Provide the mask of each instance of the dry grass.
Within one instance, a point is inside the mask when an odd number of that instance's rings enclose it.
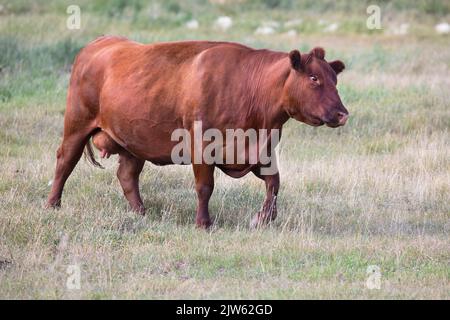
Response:
[[[284,50],[322,45],[327,49],[329,58],[342,58],[349,67],[339,81],[339,91],[352,116],[347,126],[336,130],[308,127],[292,120],[286,125],[280,149],[282,187],[279,198],[279,216],[274,224],[262,230],[248,230],[249,219],[261,206],[264,194],[262,181],[250,176],[237,180],[216,172],[216,188],[210,205],[217,222],[210,233],[193,228],[195,201],[191,168],[178,166],[158,167],[147,164],[142,177],[142,192],[149,214],[143,218],[128,212],[115,175],[116,157],[103,162],[107,170],[99,170],[82,161],[68,181],[61,211],[49,211],[42,209],[53,173],[55,151],[60,141],[70,57],[82,44],[101,33],[121,34],[145,41],[196,38],[216,39],[217,35],[204,26],[187,34],[182,26],[172,25],[163,30],[127,20],[100,16],[94,11],[87,13],[87,27],[75,35],[64,29],[62,12],[48,11],[42,15],[30,11],[25,15],[1,17],[0,26],[1,67],[0,89],[0,298],[343,298],[450,299],[450,136],[449,85],[450,53],[447,36],[422,35],[431,16],[416,23],[421,33],[399,37],[383,34],[368,35],[349,30],[335,36],[317,33],[299,33],[297,37],[252,35],[253,29],[265,16],[252,11],[242,13],[242,17],[256,19],[251,23],[243,18],[228,34],[220,34],[220,38],[242,41],[250,45]],[[381,290],[369,290],[365,285],[369,264],[381,267]],[[81,267],[81,290],[68,290],[66,268],[73,264]],[[292,12],[277,11],[276,18],[292,19]],[[206,11],[201,22],[214,20]]]

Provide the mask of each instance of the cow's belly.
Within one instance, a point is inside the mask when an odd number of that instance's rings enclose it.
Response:
[[[129,121],[122,121],[110,123],[102,125],[102,129],[106,132],[120,145],[132,154],[141,159],[144,159],[158,165],[172,164],[171,155],[173,147],[179,142],[171,140],[172,132],[177,129],[175,121],[166,121],[157,123],[143,119],[134,119]]]
[[[259,166],[258,164],[252,164],[230,165],[218,164],[220,165],[215,165],[226,174],[234,178],[239,178],[244,176],[250,172],[255,168]]]
[[[102,129],[117,143],[132,154],[141,159],[149,161],[157,165],[166,165],[173,164],[172,155],[173,148],[181,141],[171,141],[172,132],[177,128],[166,123],[158,125],[151,125],[146,121],[139,121],[130,126],[126,125],[120,125],[112,127],[104,126]],[[216,164],[223,172],[232,177],[239,178],[247,174],[261,164],[252,164],[246,163],[244,164]]]

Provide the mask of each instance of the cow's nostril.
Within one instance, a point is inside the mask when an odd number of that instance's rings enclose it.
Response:
[[[338,112],[338,120],[340,125],[341,125],[345,124],[348,118],[348,113],[342,112]]]

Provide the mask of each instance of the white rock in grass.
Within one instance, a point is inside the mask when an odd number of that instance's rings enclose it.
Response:
[[[193,19],[194,20],[191,20],[186,23],[186,27],[189,29],[198,29],[199,27],[199,22],[197,20]]]
[[[268,35],[273,34],[275,33],[275,29],[271,27],[267,26],[260,26],[255,30],[255,34],[258,35]]]
[[[280,27],[280,23],[276,21],[265,21],[255,30],[255,34],[258,35],[268,35],[273,34],[277,31],[275,30]]]
[[[302,24],[303,20],[299,18],[297,19],[289,20],[284,23],[284,27],[287,28],[297,27],[298,26]]]
[[[147,13],[150,19],[156,20],[157,19],[161,16],[161,6],[157,3],[152,3],[147,9]]]
[[[274,29],[275,29],[279,28],[280,24],[279,22],[275,21],[266,21],[262,23],[262,26],[270,27]]]
[[[296,30],[290,29],[292,30],[288,30],[286,33],[286,36],[291,37],[292,37],[292,38],[297,36],[297,34]]]
[[[326,32],[335,32],[338,28],[339,27],[338,23],[333,23],[329,25],[323,30]]]
[[[403,23],[398,27],[396,27],[393,29],[393,33],[397,35],[404,35],[408,34],[409,29],[410,25],[407,23]]]
[[[223,31],[225,31],[232,27],[233,23],[233,19],[227,16],[221,16],[217,18],[214,24],[214,27]]]
[[[446,23],[448,22],[444,22],[436,25],[435,28],[436,32],[440,34],[445,34],[450,33],[450,24]]]

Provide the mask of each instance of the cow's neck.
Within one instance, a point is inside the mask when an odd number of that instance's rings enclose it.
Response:
[[[283,88],[290,71],[290,66],[286,53],[268,51],[265,55],[262,54],[259,62],[248,76],[248,99],[247,104],[248,112],[248,116],[258,121],[259,126],[268,129],[280,129],[290,117],[282,107],[282,100]]]

